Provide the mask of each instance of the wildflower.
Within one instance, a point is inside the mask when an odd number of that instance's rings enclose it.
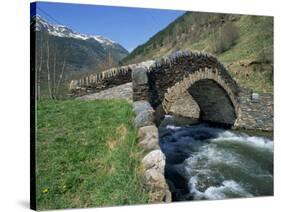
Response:
[[[47,188],[46,187],[43,191],[43,193],[48,193],[49,189]]]

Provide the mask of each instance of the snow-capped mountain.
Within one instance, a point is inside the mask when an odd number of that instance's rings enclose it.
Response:
[[[51,35],[61,37],[65,37],[79,39],[86,40],[90,39],[94,39],[103,45],[114,45],[117,44],[113,41],[107,38],[103,37],[99,35],[88,35],[75,32],[71,29],[66,26],[62,25],[57,25],[48,23],[46,20],[39,15],[37,15],[33,17],[33,18],[35,22],[35,31],[47,32]]]
[[[43,59],[47,57],[47,42],[49,45],[49,49],[51,57],[55,55],[57,57],[56,61],[62,60],[60,61],[66,60],[66,74],[70,77],[85,72],[93,72],[108,68],[117,65],[123,58],[127,56],[129,52],[126,49],[116,42],[102,36],[96,35],[87,35],[77,32],[66,26],[51,24],[42,17],[38,15],[31,17],[31,32],[34,33],[36,50],[38,56],[40,53],[42,48]]]

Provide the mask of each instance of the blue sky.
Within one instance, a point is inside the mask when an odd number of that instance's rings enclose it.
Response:
[[[57,3],[37,2],[37,8],[36,13],[40,15],[51,23],[58,24],[62,24],[67,26],[75,31],[85,34],[96,35],[101,35],[117,42],[124,46],[127,50],[131,51],[137,46],[146,42],[151,37],[160,30],[166,27],[170,23],[178,17],[182,15],[185,11],[165,10],[156,9],[136,8],[120,7],[91,5],[75,4]],[[31,8],[31,15],[34,15],[34,10]]]

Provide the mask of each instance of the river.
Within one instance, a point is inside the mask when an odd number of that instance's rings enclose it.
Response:
[[[165,177],[171,191],[173,201],[197,200],[210,199],[222,199],[273,195],[273,139],[271,134],[265,134],[256,136],[251,133],[230,130],[212,126],[210,124],[186,121],[180,120],[171,116],[167,116],[159,127],[160,139],[160,146],[166,157]]]

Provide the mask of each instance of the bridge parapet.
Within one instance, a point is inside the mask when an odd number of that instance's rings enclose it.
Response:
[[[140,63],[117,67],[108,69],[101,72],[97,73],[90,74],[81,78],[77,80],[73,80],[70,82],[69,89],[72,93],[78,96],[84,95],[88,93],[98,92],[99,91],[119,85],[127,83],[132,81],[132,76],[131,78],[132,70],[133,70],[139,67],[144,67],[148,68],[155,62],[152,60],[148,60],[150,61],[145,61]]]

